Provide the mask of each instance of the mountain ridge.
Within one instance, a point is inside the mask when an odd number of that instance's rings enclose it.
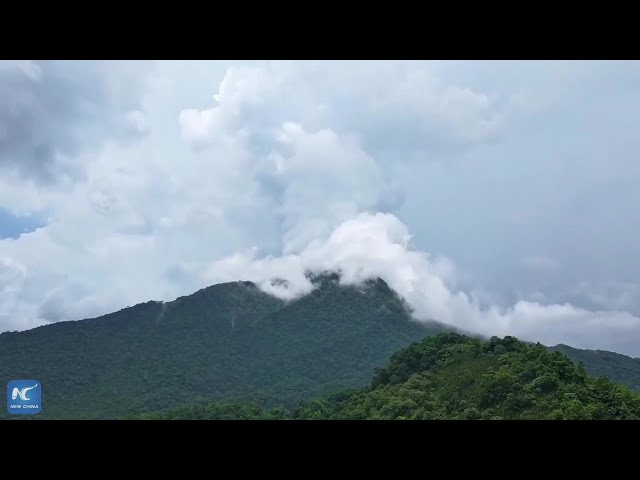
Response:
[[[625,385],[634,391],[640,392],[640,358],[631,357],[620,353],[604,350],[596,349],[597,350],[580,349],[563,344],[559,344],[548,348],[553,351],[559,351],[564,354],[576,363],[582,363],[587,373],[592,376],[597,376],[604,375],[613,382]]]
[[[149,301],[92,319],[54,323],[22,332],[7,332],[0,335],[0,381],[22,378],[37,378],[43,385],[43,411],[38,418],[108,418],[187,403],[227,399],[250,400],[265,405],[292,404],[309,396],[364,384],[375,367],[381,365],[393,351],[426,335],[445,330],[441,324],[412,321],[405,304],[381,279],[356,287],[339,285],[335,276],[324,276],[316,280],[316,289],[301,298],[286,302],[264,292],[251,282],[231,282],[210,286],[167,303]]]
[[[19,332],[3,332],[0,336],[0,383],[22,378],[34,378],[43,383],[43,412],[37,418],[110,418],[169,408],[184,404],[205,404],[214,401],[250,401],[264,406],[289,405],[346,388],[355,388],[367,384],[375,368],[382,366],[395,351],[427,336],[453,329],[436,321],[420,322],[413,319],[408,304],[379,277],[355,286],[340,284],[338,273],[311,276],[316,288],[300,298],[286,301],[265,292],[253,282],[241,281],[212,285],[168,302],[148,301],[90,319],[58,322]],[[597,376],[605,372],[614,380],[636,389],[640,388],[640,361],[628,363],[620,353],[614,360],[626,364],[621,371],[603,369],[599,359],[602,353],[573,349],[566,353],[572,360],[584,362],[587,373]],[[0,418],[10,418],[3,410]]]

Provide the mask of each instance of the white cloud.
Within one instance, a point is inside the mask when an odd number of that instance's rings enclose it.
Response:
[[[285,123],[276,136],[286,152],[270,157],[275,164],[270,173],[283,183],[278,211],[283,216],[285,232],[284,239],[284,252],[295,251],[305,246],[313,239],[328,232],[333,226],[363,210],[375,209],[384,201],[389,188],[383,173],[375,160],[365,153],[357,142],[342,138],[329,129],[308,134],[299,124]]]
[[[434,319],[465,330],[490,335],[513,335],[528,340],[540,341],[550,345],[569,342],[575,347],[616,349],[632,354],[637,352],[636,341],[640,339],[640,319],[622,311],[590,311],[567,304],[544,305],[538,302],[520,301],[509,308],[490,307],[482,308],[476,300],[463,292],[452,289],[447,278],[453,275],[451,261],[432,257],[426,253],[409,248],[410,235],[407,227],[391,214],[361,214],[338,226],[328,237],[314,241],[298,254],[279,257],[256,258],[254,250],[214,262],[203,275],[206,280],[212,282],[229,281],[244,278],[255,282],[268,292],[286,299],[291,299],[309,292],[314,287],[305,276],[305,272],[340,271],[343,284],[359,284],[370,278],[381,277],[414,308],[414,316],[421,320]],[[271,283],[275,278],[287,280],[285,285]],[[627,339],[621,347],[620,338]]]
[[[374,114],[386,119],[391,114],[406,117],[414,115],[420,127],[429,132],[434,131],[441,140],[449,137],[450,141],[467,143],[485,140],[491,137],[500,126],[503,113],[497,110],[495,99],[471,89],[454,85],[443,85],[440,80],[427,70],[422,68],[416,68],[395,84],[391,84],[378,96],[373,98],[371,105]]]
[[[365,142],[390,148],[423,148],[427,145],[464,146],[491,139],[498,133],[509,110],[502,107],[497,99],[463,86],[443,84],[435,74],[422,64],[412,64],[357,62],[342,65],[334,64],[327,70],[321,62],[268,62],[253,67],[230,67],[214,98],[218,105],[207,109],[185,109],[180,114],[180,122],[183,138],[198,147],[223,139],[225,135],[242,133],[259,144],[262,135],[284,123],[304,118],[306,127],[314,130],[327,128],[348,131],[357,130]],[[334,96],[333,102],[327,103],[329,96]],[[416,145],[415,136],[423,139]]]
[[[153,298],[167,300],[204,286],[198,274],[211,259],[223,257],[239,249],[251,247],[256,238],[261,238],[261,247],[287,252],[301,249],[314,239],[329,232],[337,224],[363,210],[376,209],[380,203],[393,204],[393,193],[377,163],[361,149],[356,139],[340,136],[329,129],[308,133],[300,124],[286,123],[273,130],[267,156],[256,153],[241,139],[229,137],[230,141],[212,145],[206,150],[183,150],[177,165],[172,157],[145,155],[148,144],[157,140],[152,135],[140,142],[136,148],[108,145],[86,165],[85,181],[73,183],[64,194],[47,198],[51,214],[48,225],[17,240],[0,240],[0,249],[12,258],[23,259],[28,266],[30,281],[23,284],[17,298],[31,307],[29,323],[88,317]]]
[[[229,68],[216,93],[213,98],[218,105],[208,109],[185,109],[180,112],[179,121],[183,138],[197,147],[221,140],[228,135],[234,136],[257,135],[288,120],[287,115],[295,113],[297,107],[294,103],[302,101],[294,96],[286,98],[287,89],[294,87],[294,78],[285,85],[287,70],[268,64],[264,66],[242,66]]]

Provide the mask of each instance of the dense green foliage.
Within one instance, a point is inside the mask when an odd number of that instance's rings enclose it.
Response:
[[[217,400],[250,402],[268,407],[278,404],[292,406],[303,400],[337,391],[366,385],[375,367],[382,365],[394,351],[428,334],[444,331],[439,324],[425,325],[412,321],[403,303],[382,280],[373,281],[362,287],[340,287],[336,275],[317,278],[318,288],[301,299],[286,303],[264,293],[249,281],[216,285],[169,303],[149,302],[95,319],[57,323],[22,332],[0,334],[0,385],[14,379],[29,378],[41,381],[43,411],[35,418],[112,418],[188,404],[207,404]],[[7,414],[3,407],[0,418],[18,418]]]
[[[557,345],[549,349],[562,352],[575,362],[583,364],[587,374],[597,377],[603,375],[613,382],[624,385],[635,391],[640,393],[640,358],[633,358],[620,354],[612,352],[599,350],[586,350],[578,349],[565,345]]]
[[[252,403],[266,409],[279,404],[291,409],[300,402],[368,384],[375,367],[381,367],[393,352],[428,335],[446,330],[440,323],[420,324],[411,320],[405,305],[382,280],[371,281],[364,287],[341,287],[335,274],[316,278],[318,288],[303,298],[287,303],[266,294],[249,281],[216,285],[169,303],[149,302],[94,319],[53,324],[27,331],[0,334],[0,385],[14,379],[32,378],[43,384],[43,413],[33,418],[113,418],[189,405],[206,410],[212,402]],[[610,379],[637,388],[640,383],[640,360],[606,352],[582,351],[559,345],[570,358],[583,361],[588,375],[606,374]],[[405,374],[400,370],[393,373],[385,384],[383,371],[376,377],[381,384],[392,385]],[[2,407],[0,418],[25,418],[8,415]],[[477,357],[481,360],[470,369],[481,368],[486,357]],[[228,414],[229,406],[222,414],[216,410],[211,415]]]
[[[512,337],[494,338],[486,342],[449,332],[425,339],[395,353],[386,367],[378,370],[368,388],[340,392],[318,400],[304,402],[290,412],[279,409],[264,410],[254,406],[230,405],[211,405],[207,407],[190,407],[138,417],[149,419],[267,419],[277,418],[300,419],[590,419],[640,419],[640,397],[625,387],[614,384],[603,377],[596,379],[587,376],[582,366],[575,364],[560,352],[553,352],[540,345],[527,345]]]
[[[130,417],[127,419],[156,420],[267,420],[286,419],[290,418],[290,414],[283,407],[275,407],[270,410],[265,409],[252,404],[230,403],[221,403],[206,405],[193,405],[177,407],[163,412],[152,412]]]

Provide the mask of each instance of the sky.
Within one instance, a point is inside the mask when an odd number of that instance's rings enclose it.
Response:
[[[0,61],[0,331],[22,330],[57,321],[90,318],[148,300],[168,301],[217,282],[255,280],[266,292],[292,299],[311,291],[304,271],[339,270],[346,285],[379,275],[412,305],[416,320],[432,319],[486,335],[514,335],[527,340],[611,350],[640,357],[640,157],[640,63],[632,61],[339,61]],[[272,278],[285,278],[288,283],[271,285]]]

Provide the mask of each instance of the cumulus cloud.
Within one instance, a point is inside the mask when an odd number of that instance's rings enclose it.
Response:
[[[271,165],[263,170],[263,179],[272,179],[281,185],[280,191],[272,191],[277,197],[277,211],[283,220],[284,238],[283,250],[287,252],[298,250],[320,235],[328,233],[328,229],[363,210],[378,210],[381,206],[393,209],[393,189],[376,161],[363,150],[357,141],[341,137],[331,130],[326,129],[316,132],[307,132],[297,123],[285,123],[276,136],[281,151],[274,151],[267,159]]]
[[[31,306],[31,323],[90,317],[123,306],[155,298],[167,300],[203,287],[199,274],[209,261],[254,245],[256,238],[261,238],[260,248],[281,252],[298,251],[314,239],[329,233],[334,226],[364,210],[377,210],[381,204],[393,205],[394,195],[377,163],[360,148],[357,141],[342,137],[330,130],[307,132],[299,124],[287,123],[273,133],[271,153],[265,157],[253,154],[243,143],[225,143],[203,152],[184,152],[190,168],[177,169],[163,157],[150,158],[144,163],[115,147],[108,148],[86,168],[86,181],[77,183],[71,191],[50,205],[55,212],[46,226],[16,239],[0,240],[0,249],[8,259],[25,259],[28,280],[18,292],[18,299]]]
[[[261,65],[229,68],[214,97],[217,106],[205,109],[183,109],[179,119],[183,137],[197,148],[239,133],[259,145],[264,136],[284,122],[304,118],[306,126],[313,129],[333,128],[342,131],[357,131],[367,146],[391,151],[446,147],[459,149],[466,146],[492,139],[498,133],[509,110],[494,97],[463,86],[444,84],[425,64],[355,62],[343,65],[335,64],[328,70],[323,62],[267,62]]]

